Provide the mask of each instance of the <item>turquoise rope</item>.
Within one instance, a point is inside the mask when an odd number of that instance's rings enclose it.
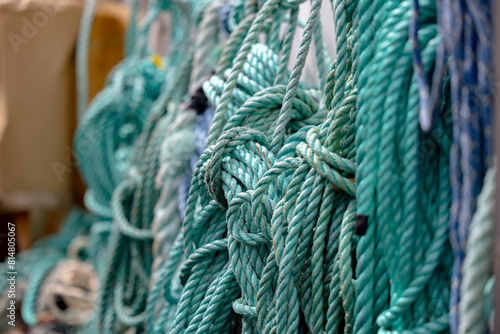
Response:
[[[194,112],[182,110],[180,103],[187,94],[193,65],[193,56],[190,40],[191,13],[186,5],[172,3],[169,8],[175,14],[174,25],[187,27],[181,35],[178,30],[174,30],[172,53],[169,58],[163,90],[151,107],[151,113],[131,151],[130,165],[126,170],[124,178],[113,193],[112,208],[114,230],[110,232],[108,253],[106,257],[96,308],[95,326],[99,332],[113,333],[122,328],[136,328],[137,330],[162,331],[165,320],[175,307],[171,309],[172,298],[158,299],[161,291],[170,291],[163,286],[170,277],[160,266],[167,253],[177,258],[180,254],[177,242],[172,245],[174,235],[180,224],[178,212],[170,212],[167,216],[155,215],[155,206],[170,205],[176,208],[175,202],[180,178],[190,159],[194,150],[194,136],[193,138]],[[166,150],[164,160],[160,161],[164,154],[157,154],[161,149]],[[158,184],[157,178],[163,179],[164,184]],[[155,232],[156,244],[153,243],[153,231]],[[161,234],[161,229],[167,229],[166,234]],[[156,256],[156,264],[152,259]]]

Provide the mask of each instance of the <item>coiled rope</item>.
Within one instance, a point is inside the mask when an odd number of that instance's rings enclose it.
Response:
[[[298,60],[290,77],[296,78],[289,87],[270,82],[273,86],[256,91],[246,83],[253,83],[250,71],[244,69],[258,60],[259,49],[265,50],[264,46],[254,45],[252,39],[270,9],[265,6],[274,6],[271,1],[264,3],[249,29],[243,20],[239,27],[248,31],[227,78],[218,91],[220,95],[213,95],[218,77],[214,76],[204,87],[208,97],[216,104],[217,110],[209,137],[217,137],[216,133],[226,129],[215,145],[208,148],[200,158],[191,186],[184,226],[184,243],[187,258],[183,266],[181,277],[184,287],[174,320],[173,332],[227,332],[234,324],[235,319],[230,303],[242,294],[241,298],[233,303],[234,311],[243,315],[243,332],[251,332],[259,329],[270,331],[273,323],[281,322],[274,330],[282,332],[287,329],[293,332],[298,327],[298,316],[289,313],[289,319],[296,322],[288,327],[286,317],[279,313],[277,305],[287,306],[290,302],[285,292],[273,300],[274,312],[269,312],[269,321],[256,320],[258,311],[262,318],[267,311],[264,303],[257,304],[259,280],[261,286],[266,278],[265,286],[269,287],[274,275],[263,267],[268,262],[266,269],[276,271],[275,253],[270,253],[271,234],[269,225],[272,213],[262,214],[264,204],[268,211],[276,204],[278,194],[284,195],[289,184],[283,182],[279,187],[272,183],[280,174],[280,168],[271,169],[275,159],[265,136],[272,138],[275,131],[270,124],[278,124],[287,112],[289,131],[283,131],[289,138],[290,144],[284,144],[285,157],[294,155],[296,146],[305,139],[305,130],[289,137],[290,133],[318,123],[324,113],[319,107],[318,94],[314,91],[309,92],[297,86],[315,25],[320,2],[316,1],[306,27]],[[332,162],[338,167],[339,163],[353,173],[353,164],[334,157]],[[298,168],[299,159],[287,159],[282,169]],[[337,183],[353,193],[353,186],[351,181],[338,178]],[[306,175],[311,162],[306,162],[293,180],[303,179],[299,175]],[[248,205],[253,197],[261,215],[254,216]],[[296,181],[287,192],[297,200],[298,186]],[[232,93],[231,100],[226,103],[227,111],[222,108],[224,96]],[[257,195],[259,188],[262,196],[268,187],[273,199]],[[313,240],[309,239],[300,250],[304,252]],[[292,282],[275,282],[287,289]],[[207,197],[204,187],[204,179],[212,198]],[[311,194],[313,181],[309,183],[306,198]],[[333,197],[333,188],[329,186],[324,189]],[[217,119],[227,119],[225,125],[217,124]],[[261,131],[238,128],[242,125]],[[245,93],[249,91],[255,95],[247,98]],[[337,134],[342,130],[341,123],[338,123]],[[315,286],[315,290],[323,294],[323,289]],[[289,108],[282,100],[289,98]],[[294,219],[295,224],[302,224],[301,219]],[[317,306],[316,313],[323,308],[322,304]],[[296,9],[296,4],[292,4],[292,14]],[[236,78],[236,82],[231,85],[231,78]],[[265,296],[264,302],[273,297]],[[288,176],[293,176],[293,171],[289,171]],[[320,202],[318,198],[315,202],[317,207]],[[231,37],[238,36],[236,30]],[[288,300],[283,304],[283,296]],[[288,54],[282,57],[287,61]],[[299,207],[305,209],[306,203]],[[323,224],[328,222],[324,216]],[[314,317],[309,311],[307,316]],[[284,46],[282,50],[291,50]],[[291,96],[290,90],[296,90]],[[351,146],[354,138],[351,134]],[[289,262],[289,257],[283,263]]]
[[[440,102],[441,116],[434,131],[425,136],[419,129],[418,71],[412,71],[412,45],[421,49],[422,71],[427,74],[432,67],[438,42],[435,3],[420,0],[420,27],[418,39],[411,41],[408,36],[412,2],[408,1],[389,3],[360,1],[360,12],[360,36],[368,35],[365,41],[360,38],[360,61],[357,135],[358,149],[357,155],[358,167],[356,178],[358,182],[358,222],[366,226],[366,232],[360,239],[358,246],[356,317],[354,333],[367,333],[378,327],[380,332],[414,332],[437,333],[448,329],[448,305],[445,301],[449,293],[449,246],[447,242],[447,231],[450,195],[449,179],[450,123],[449,102]]]
[[[99,331],[105,333],[114,333],[122,328],[134,327],[140,330],[146,325],[149,331],[153,328],[161,328],[162,320],[154,321],[153,316],[159,312],[159,317],[168,317],[168,305],[157,300],[158,296],[156,291],[163,288],[160,284],[166,283],[158,265],[167,254],[180,255],[173,238],[181,223],[176,202],[181,175],[188,165],[195,148],[194,136],[195,112],[191,110],[183,110],[180,104],[187,95],[190,77],[204,75],[202,70],[192,75],[193,59],[193,52],[190,44],[192,21],[198,19],[192,16],[189,2],[171,2],[169,8],[175,15],[174,25],[178,28],[184,26],[184,34],[179,34],[179,30],[174,30],[174,42],[167,70],[167,78],[173,78],[164,84],[162,93],[153,106],[151,114],[133,150],[131,163],[124,180],[113,193],[112,207],[114,228],[111,232],[108,253],[97,305],[95,323]],[[155,206],[170,205],[166,210],[155,210]],[[161,147],[166,153],[158,154]]]

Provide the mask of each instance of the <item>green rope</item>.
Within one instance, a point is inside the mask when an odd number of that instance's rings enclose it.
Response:
[[[180,178],[194,152],[194,141],[193,130],[195,113],[180,106],[188,92],[190,78],[197,78],[206,73],[207,62],[198,56],[194,64],[193,49],[190,44],[192,35],[190,29],[197,20],[192,14],[190,4],[186,2],[170,3],[169,9],[174,13],[174,24],[172,52],[168,61],[165,80],[161,93],[150,108],[151,112],[131,152],[130,164],[127,169],[123,180],[114,191],[111,203],[114,228],[110,232],[108,248],[103,269],[96,308],[96,315],[92,325],[101,333],[114,333],[122,328],[134,327],[138,330],[162,331],[163,317],[169,317],[171,298],[159,299],[159,294],[171,276],[165,274],[160,265],[164,263],[167,254],[178,258],[179,254],[178,242],[174,244],[174,236],[180,226],[180,215],[176,210],[176,201]],[[217,40],[210,36],[210,41],[203,40],[198,43],[213,45]],[[160,210],[163,206],[171,206],[168,212]],[[200,21],[206,27],[206,21]],[[193,74],[193,65],[197,72]]]

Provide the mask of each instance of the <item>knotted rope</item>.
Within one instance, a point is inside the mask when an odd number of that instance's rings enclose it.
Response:
[[[235,312],[243,315],[243,331],[270,330],[284,331],[298,329],[298,311],[300,303],[298,298],[292,299],[294,306],[285,307],[290,304],[288,289],[295,291],[290,258],[301,259],[307,250],[313,241],[310,237],[314,224],[305,224],[307,229],[301,237],[306,239],[294,253],[293,246],[304,223],[300,217],[317,213],[324,188],[326,212],[319,219],[323,227],[314,240],[325,240],[328,227],[328,214],[334,209],[328,199],[333,199],[334,191],[332,185],[324,186],[326,180],[331,179],[352,194],[355,190],[352,181],[339,175],[334,168],[346,169],[345,173],[354,173],[353,163],[336,155],[327,154],[323,163],[317,163],[316,156],[327,151],[317,144],[319,130],[309,132],[305,146],[298,146],[304,139],[308,128],[318,123],[324,113],[319,106],[318,93],[298,89],[298,80],[287,88],[278,84],[259,91],[252,87],[254,80],[243,78],[252,74],[244,68],[257,61],[254,57],[263,46],[244,46],[252,41],[251,36],[263,20],[262,16],[273,2],[266,2],[255,18],[235,59],[232,71],[227,76],[226,85],[220,84],[221,97],[212,97],[219,77],[215,76],[204,86],[207,96],[218,106],[210,137],[225,129],[215,146],[210,146],[200,158],[190,189],[183,234],[187,258],[180,273],[184,287],[173,322],[175,333],[212,331],[223,332],[230,329],[233,322],[231,300]],[[288,244],[292,248],[285,256],[283,252],[283,231],[271,232],[272,226],[278,229],[288,226],[281,219],[283,214],[277,214],[285,203],[295,202],[298,206],[295,219],[289,218],[296,228],[291,228]],[[273,124],[282,124],[284,112],[289,120],[283,131],[288,138],[283,146],[283,162],[277,162],[269,147],[280,148],[269,144],[268,138],[273,139]],[[316,1],[306,28],[302,49],[291,77],[300,77],[319,7]],[[339,121],[329,142],[340,146],[340,132],[348,132],[342,147],[348,155],[348,146],[354,142],[354,126],[343,127]],[[314,273],[320,278],[312,288],[312,280],[300,291],[302,299],[313,288],[318,299],[323,297],[323,263],[319,260]],[[326,316],[318,323],[315,317],[321,317],[326,302],[317,304],[311,313],[312,303],[305,305],[307,322],[320,328],[326,325]],[[355,103],[355,92],[352,99],[350,94],[339,114],[354,121],[350,114]],[[303,193],[298,197],[301,182],[311,168],[310,163],[320,165],[318,174],[312,169]],[[274,274],[281,269],[285,278],[272,283]],[[225,94],[233,94],[225,109],[221,107]],[[304,210],[310,197],[316,208],[309,212]],[[273,299],[268,288],[277,285],[280,289]],[[296,265],[294,272],[298,275],[298,268],[307,267],[305,262]],[[325,245],[314,254],[319,257],[327,247]],[[321,190],[315,191],[314,183],[323,184]],[[224,125],[217,124],[218,112],[220,120],[227,119]],[[330,124],[326,122],[322,134],[327,132]],[[268,314],[269,297],[274,302]],[[276,250],[269,247],[278,243],[282,245]],[[243,20],[238,28],[248,29]],[[290,90],[295,90],[295,97],[290,97]],[[288,97],[290,101],[287,108],[284,102]],[[354,217],[351,204],[350,221]],[[246,56],[240,56],[240,52],[247,52]],[[234,301],[241,292],[242,298]],[[302,154],[302,164],[297,155]],[[248,90],[253,96],[247,98]],[[238,128],[242,125],[253,128]],[[331,263],[335,255],[330,256]],[[231,84],[232,77],[236,82]],[[285,184],[285,173],[288,178]]]

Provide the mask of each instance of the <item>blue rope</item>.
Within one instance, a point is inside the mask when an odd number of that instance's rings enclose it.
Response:
[[[451,83],[451,94],[453,110],[453,142],[450,165],[452,192],[452,203],[450,219],[450,238],[454,253],[454,260],[450,309],[450,325],[452,333],[457,333],[459,326],[458,310],[461,298],[460,289],[462,282],[462,267],[466,252],[470,225],[477,206],[477,200],[482,188],[486,171],[491,164],[492,146],[491,130],[492,86],[492,24],[491,15],[492,3],[488,0],[473,1],[469,0],[448,0],[438,1],[438,21],[442,42],[438,48],[431,89],[423,70],[418,43],[419,17],[419,0],[414,0],[414,13],[411,29],[413,48],[414,66],[418,75],[420,95],[420,120],[422,129],[428,131],[433,127],[438,113],[446,64],[447,64]]]

